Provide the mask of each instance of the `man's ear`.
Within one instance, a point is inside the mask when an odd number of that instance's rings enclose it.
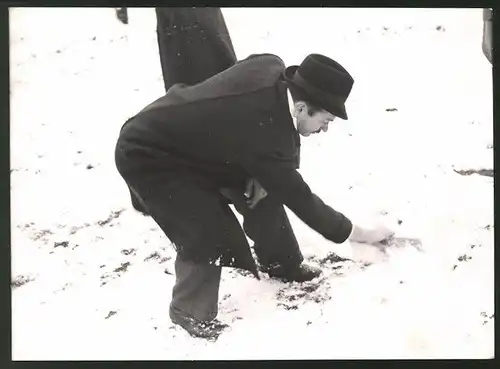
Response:
[[[298,101],[294,103],[294,112],[293,116],[296,117],[302,112],[305,110],[307,113],[307,104],[303,101]]]

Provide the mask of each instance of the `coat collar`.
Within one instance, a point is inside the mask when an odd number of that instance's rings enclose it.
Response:
[[[290,114],[292,117],[293,122],[295,129],[297,132],[298,133],[296,117],[295,119],[294,114],[294,106],[293,99],[292,99],[290,91],[287,89],[287,97],[290,113]]]
[[[296,158],[297,162],[296,164],[298,169],[300,166],[300,150],[301,142],[300,135],[297,128],[297,121],[295,117],[293,116],[294,110],[294,104],[289,90],[287,88],[286,93],[287,91],[287,97],[290,116],[291,116],[294,128],[293,136],[297,152],[297,156]]]

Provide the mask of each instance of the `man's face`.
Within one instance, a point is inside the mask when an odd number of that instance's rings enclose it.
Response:
[[[335,120],[335,116],[325,110],[316,111],[310,115],[309,112],[309,108],[306,103],[301,102],[297,102],[295,106],[295,117],[297,121],[297,130],[302,136],[307,137],[313,134],[320,133],[321,131],[326,132],[328,129],[328,124]]]

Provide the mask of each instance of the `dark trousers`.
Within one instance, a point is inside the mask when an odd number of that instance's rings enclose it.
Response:
[[[156,11],[158,44],[162,71],[166,91],[173,85],[177,83],[184,83],[190,85],[199,83],[225,70],[235,64],[237,60],[227,27],[220,8],[204,7],[197,8],[185,7],[180,8],[170,7],[157,7]]]
[[[251,209],[247,206],[243,194],[239,191],[235,189],[227,189],[222,192],[233,204],[235,208],[243,217],[243,229],[248,237],[254,242],[254,251],[260,264],[264,267],[269,267],[277,264],[292,267],[300,264],[303,260],[302,254],[285,210],[284,206],[271,195],[269,195],[260,201],[255,208]]]
[[[254,209],[248,208],[241,193],[235,190],[226,190],[223,194],[234,204],[235,208],[244,217],[243,228],[248,237],[254,241],[254,251],[260,264],[264,267],[275,265],[286,265],[292,267],[298,265],[304,260],[283,205],[269,196],[260,201]],[[171,311],[176,314],[193,317],[200,320],[207,321],[213,320],[217,316],[220,279],[221,275],[221,267],[208,264],[201,264],[183,260],[178,257],[175,262],[176,282],[172,292]]]

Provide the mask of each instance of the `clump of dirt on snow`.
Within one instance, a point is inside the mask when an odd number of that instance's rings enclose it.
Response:
[[[115,273],[124,272],[126,272],[128,268],[131,264],[130,262],[124,262],[126,263],[122,263],[121,266],[115,269],[114,270]]]
[[[109,215],[107,219],[98,221],[97,224],[98,225],[102,227],[112,222],[113,220],[118,218],[125,210],[126,209],[120,209],[116,211],[112,211],[110,215]]]
[[[121,277],[128,269],[128,268],[131,264],[131,263],[127,261],[128,262],[122,262],[120,266],[115,268],[112,272],[113,273],[106,273],[104,274],[100,277],[101,281],[101,287],[107,284],[109,279],[115,279]]]

